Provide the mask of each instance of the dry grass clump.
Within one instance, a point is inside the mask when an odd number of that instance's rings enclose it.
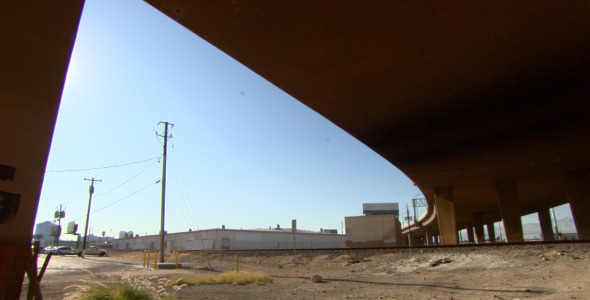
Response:
[[[165,300],[176,299],[172,293],[182,288],[182,286],[174,286],[170,295],[166,290],[166,286],[167,279],[163,278],[140,276],[132,276],[121,271],[120,278],[117,283],[105,284],[93,278],[95,280],[80,280],[83,284],[72,285],[65,288],[68,292],[64,296],[65,300],[83,299],[84,300]],[[92,272],[88,271],[93,277],[95,276]]]
[[[225,272],[216,276],[187,277],[175,279],[171,279],[168,283],[168,285],[178,286],[199,284],[200,285],[224,284],[243,285],[251,283],[261,285],[272,281],[270,276],[265,274],[259,273],[253,273],[242,271],[238,273],[237,271],[228,271],[230,272]]]
[[[147,300],[160,299],[155,297],[148,291],[140,288],[134,287],[128,284],[123,284],[117,287],[108,288],[102,287],[95,287],[90,289],[86,295],[82,295],[80,299],[87,300],[112,300],[124,299],[143,300]]]

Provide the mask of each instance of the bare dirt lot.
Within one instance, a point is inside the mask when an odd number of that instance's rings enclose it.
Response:
[[[523,299],[527,298],[550,299],[590,299],[590,244],[586,243],[571,244],[437,248],[393,249],[388,250],[310,251],[256,251],[240,252],[240,270],[265,273],[272,276],[272,282],[262,285],[193,285],[174,292],[170,286],[166,290],[180,299],[394,299]],[[42,291],[45,299],[62,299],[73,285],[87,285],[97,281],[108,285],[119,282],[121,270],[132,276],[144,277],[155,282],[161,279],[214,275],[236,268],[236,251],[215,252],[179,253],[179,260],[184,268],[172,270],[158,270],[142,268],[141,261],[143,253],[113,252],[111,258],[124,263],[112,263],[61,273],[49,274],[42,280]],[[310,278],[314,275],[320,275],[324,280],[320,283],[312,283]]]

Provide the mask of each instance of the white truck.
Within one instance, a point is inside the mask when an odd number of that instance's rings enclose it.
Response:
[[[99,248],[95,246],[90,246],[89,248],[84,251],[85,255],[94,255],[103,256],[107,255],[107,251]],[[82,256],[82,249],[76,249],[73,253],[79,256]]]

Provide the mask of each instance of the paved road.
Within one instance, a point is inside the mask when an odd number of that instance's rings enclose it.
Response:
[[[111,268],[120,270],[122,266],[129,267],[133,267],[142,268],[142,261],[138,261],[111,257],[86,256],[86,258],[82,258],[72,255],[53,255],[50,260],[49,264],[45,273],[47,275],[59,274],[63,273],[74,272],[86,269],[86,270]],[[46,255],[40,253],[38,260],[38,268],[40,269],[46,259]]]

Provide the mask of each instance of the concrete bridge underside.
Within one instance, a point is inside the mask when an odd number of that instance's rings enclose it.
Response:
[[[439,235],[444,244],[456,243],[458,229],[475,227],[475,235],[480,238],[484,224],[503,220],[510,241],[522,240],[520,216],[537,211],[546,229],[548,208],[570,202],[580,238],[590,239],[590,219],[584,216],[590,209],[590,19],[590,1],[548,1],[550,0],[476,2],[470,1],[213,1],[147,0],[151,5],[248,67],[357,138],[399,168],[417,184],[429,200],[432,208],[417,227],[406,229],[413,234]],[[0,191],[4,192],[0,206],[0,253],[3,258],[0,270],[0,294],[8,298],[21,292],[11,286],[22,281],[47,157],[68,64],[74,42],[83,1],[71,1],[47,4],[41,1],[3,1],[0,5],[0,124],[5,130],[0,137]]]
[[[294,3],[286,1],[223,1],[209,2],[146,0],[152,5],[344,129],[395,165],[415,182],[437,209],[434,216],[426,217],[417,229],[437,234],[440,230],[443,243],[456,243],[457,229],[475,227],[481,233],[482,225],[504,220],[509,241],[523,240],[519,216],[540,211],[544,214],[549,208],[571,202],[578,229],[583,239],[590,239],[590,223],[580,216],[590,210],[588,169],[590,165],[590,52],[590,7],[588,2],[537,1],[478,3],[471,1],[373,2],[307,1]]]

